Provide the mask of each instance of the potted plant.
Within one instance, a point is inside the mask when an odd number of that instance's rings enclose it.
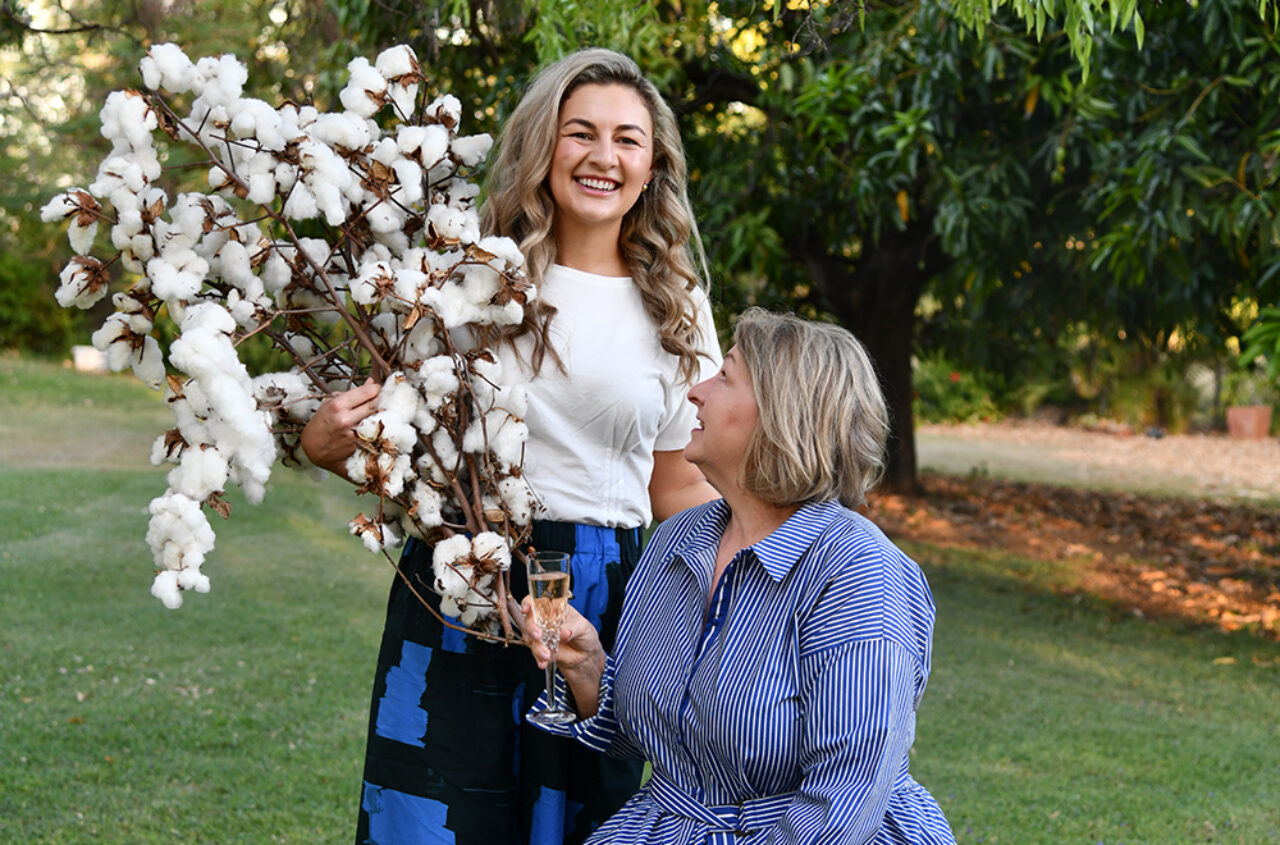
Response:
[[[1270,432],[1274,406],[1280,397],[1277,387],[1277,377],[1280,372],[1280,308],[1271,307],[1262,310],[1259,317],[1241,339],[1242,350],[1237,360],[1237,368],[1225,376],[1223,382],[1223,399],[1226,406],[1226,421],[1229,434],[1237,439],[1258,439],[1268,436]]]

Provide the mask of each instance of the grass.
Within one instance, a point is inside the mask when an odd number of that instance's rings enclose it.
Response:
[[[219,543],[207,567],[214,589],[169,612],[147,593],[152,565],[145,544],[146,504],[164,489],[163,472],[146,463],[151,439],[167,426],[167,413],[154,395],[127,379],[79,374],[48,364],[0,357],[0,693],[0,840],[36,843],[312,843],[349,841],[353,830],[368,694],[390,568],[346,534],[344,521],[359,508],[345,487],[277,469],[264,504],[253,508],[234,495],[231,521],[215,520]],[[1138,620],[1078,592],[1070,564],[911,546],[929,576],[939,608],[933,675],[921,710],[912,773],[938,797],[961,842],[1253,843],[1280,839],[1280,780],[1274,776],[1280,740],[1280,646],[1265,641]]]

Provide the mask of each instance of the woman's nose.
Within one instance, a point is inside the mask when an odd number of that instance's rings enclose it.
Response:
[[[600,139],[592,146],[589,158],[592,162],[605,167],[611,167],[616,163],[617,159],[616,147],[612,140],[608,139]]]
[[[700,407],[703,403],[702,393],[704,386],[711,380],[709,379],[692,386],[688,394],[688,400],[696,406]]]

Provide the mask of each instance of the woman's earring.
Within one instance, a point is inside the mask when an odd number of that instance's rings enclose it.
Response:
[[[642,188],[642,192],[647,190],[649,186],[649,182],[647,182],[643,184]]]

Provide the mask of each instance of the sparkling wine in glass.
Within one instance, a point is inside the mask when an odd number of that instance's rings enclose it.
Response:
[[[537,552],[527,557],[527,574],[529,590],[532,600],[534,619],[542,633],[542,640],[549,650],[550,658],[546,667],[547,709],[529,715],[530,720],[541,724],[558,725],[575,721],[577,715],[557,701],[555,682],[556,661],[560,634],[563,625],[570,594],[570,555],[560,552]]]

